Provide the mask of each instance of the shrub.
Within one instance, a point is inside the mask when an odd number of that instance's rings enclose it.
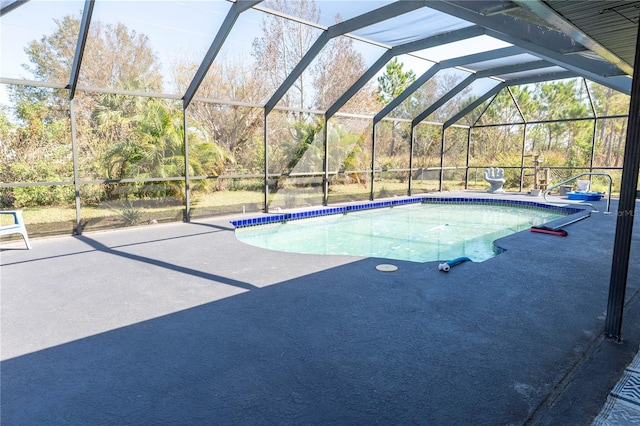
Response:
[[[51,185],[47,186],[30,186],[10,188],[12,195],[4,194],[2,198],[3,207],[25,207],[44,206],[62,204],[73,202],[75,195],[74,189],[72,185]],[[12,176],[13,182],[61,182],[65,180],[50,164],[40,162],[30,165],[21,162],[17,162],[9,166],[9,172]],[[10,206],[3,205],[9,202],[13,204]]]

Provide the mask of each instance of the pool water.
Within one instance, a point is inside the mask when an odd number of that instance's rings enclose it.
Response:
[[[493,243],[496,239],[563,217],[561,213],[521,207],[461,204],[426,204],[422,203],[304,219],[236,229],[237,239],[251,245],[279,251],[315,254],[350,255],[420,262],[449,260],[463,255],[477,262],[491,258],[498,252]]]

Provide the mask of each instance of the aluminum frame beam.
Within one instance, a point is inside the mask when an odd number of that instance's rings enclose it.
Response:
[[[485,30],[478,26],[474,26],[433,36],[396,46],[388,50],[332,105],[325,111],[325,120],[328,120],[370,80],[374,77],[381,68],[391,59],[396,56],[415,51],[476,37],[484,34]]]
[[[452,126],[463,117],[472,111],[484,102],[504,88],[541,82],[553,80],[559,80],[578,77],[575,73],[568,71],[561,71],[558,72],[526,77],[503,82],[491,89],[461,110],[443,124],[443,128],[445,129]]]
[[[474,2],[456,0],[430,1],[428,7],[486,28],[486,34],[493,37],[518,46],[541,58],[547,60],[588,79],[623,93],[630,94],[631,82],[626,80],[610,79],[612,77],[625,75],[619,68],[607,62],[589,59],[572,53],[579,53],[587,51],[584,47],[563,33],[505,15],[497,15],[489,16],[481,14],[477,9],[487,2]]]
[[[268,115],[274,108],[303,72],[331,39],[345,34],[392,18],[415,10],[425,6],[425,1],[400,0],[401,1],[390,4],[339,23],[327,28],[314,43],[301,60],[288,75],[284,81],[265,104],[265,110]]]
[[[488,29],[487,34],[502,40],[522,47],[527,50],[532,54],[555,64],[590,80],[625,94],[630,94],[631,88],[631,79],[614,72],[618,68],[606,62],[592,60],[578,55],[563,55],[534,43],[524,42]]]
[[[463,0],[432,0],[426,5],[430,8],[489,29],[514,37],[520,40],[534,42],[543,42],[547,45],[553,46],[556,51],[562,54],[567,54],[585,52],[587,49],[559,31],[554,31],[534,23],[501,14],[488,14],[482,9],[491,2],[477,0],[473,1]]]
[[[622,323],[628,274],[630,252],[635,213],[638,178],[638,174],[640,167],[640,80],[637,75],[633,80],[628,119],[627,134],[623,159],[623,167],[614,244],[604,334],[615,341],[620,341],[622,337]],[[634,64],[634,69],[640,66],[640,31],[638,31]]]
[[[434,112],[476,80],[481,78],[485,78],[502,74],[506,74],[548,67],[552,65],[545,61],[534,61],[536,62],[525,63],[506,66],[482,71],[471,75],[450,90],[442,97],[420,114],[412,120],[412,126],[414,126],[423,120]]]
[[[577,73],[570,71],[557,71],[559,72],[547,73],[541,73],[537,75],[520,78],[507,81],[506,84],[508,87],[538,83],[555,80],[560,80],[579,77]]]
[[[0,6],[0,17],[4,16],[6,14],[27,3],[30,0],[16,0],[14,1],[2,1],[1,5]]]
[[[262,1],[263,0],[237,0],[230,8],[221,26],[208,50],[195,75],[187,89],[183,97],[183,107],[186,109],[192,101],[194,96],[205,77],[208,71],[233,27],[240,14]]]
[[[70,76],[68,88],[69,88],[69,99],[72,100],[74,99],[85,48],[90,26],[94,5],[94,0],[85,0],[85,4],[79,30],[78,39]]]
[[[625,73],[632,76],[634,70],[632,66],[596,41],[590,37],[577,27],[559,14],[553,9],[543,2],[538,0],[510,0],[515,4],[544,20],[551,26],[562,32],[572,39],[589,49],[616,66]]]
[[[436,64],[424,73],[418,78],[399,95],[380,111],[374,118],[374,124],[378,122],[424,84],[439,71],[443,69],[495,59],[525,53],[522,49],[512,46],[485,52],[449,59]]]
[[[449,91],[421,113],[412,120],[411,125],[413,128],[419,123],[438,109],[445,103],[451,99],[478,78],[476,74],[469,76]]]
[[[443,124],[443,130],[453,125],[463,117],[472,111],[483,103],[490,98],[495,95],[508,85],[504,82],[502,82],[495,86],[458,112]]]

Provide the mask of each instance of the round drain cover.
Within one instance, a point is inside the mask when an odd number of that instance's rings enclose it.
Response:
[[[378,271],[387,272],[392,272],[397,270],[398,268],[397,266],[389,264],[380,264],[376,266],[376,268]]]

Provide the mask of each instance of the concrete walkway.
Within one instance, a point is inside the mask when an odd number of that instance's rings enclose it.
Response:
[[[16,242],[1,246],[1,420],[2,425],[213,424],[468,424],[481,425],[516,424],[591,425],[637,352],[640,344],[640,309],[637,298],[640,281],[640,263],[631,261],[622,344],[603,339],[616,214],[611,215],[597,214],[567,227],[567,238],[524,231],[497,241],[507,251],[483,263],[463,263],[447,273],[438,272],[437,262],[416,263],[357,257],[306,255],[268,251],[237,242],[227,217],[192,223],[177,223],[33,240],[31,252]],[[374,269],[380,262],[398,265],[397,272],[387,273]],[[640,236],[634,237],[631,259],[638,259]]]

